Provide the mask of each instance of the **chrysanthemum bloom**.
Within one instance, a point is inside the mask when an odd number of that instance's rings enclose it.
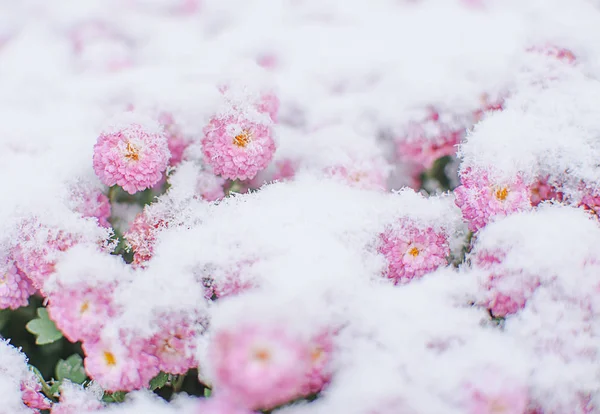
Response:
[[[539,285],[539,279],[535,277],[531,277],[518,272],[505,272],[501,274],[492,273],[486,282],[482,284],[484,300],[480,303],[490,310],[491,314],[495,317],[504,317],[510,314],[514,314],[525,307],[526,302],[533,294],[536,289]]]
[[[196,344],[196,340],[198,332],[194,325],[194,321],[181,315],[166,315],[160,319],[158,332],[149,340],[146,349],[148,353],[157,357],[159,361],[159,369],[165,373],[184,375],[189,369],[199,366],[195,356]]]
[[[156,240],[156,233],[160,228],[167,227],[168,223],[164,220],[152,217],[151,218],[145,210],[137,215],[124,236],[130,249],[134,252],[134,264],[138,266],[151,259],[153,252],[153,247]]]
[[[478,304],[487,308],[494,317],[504,317],[510,314],[514,314],[523,309],[527,301],[533,294],[540,284],[538,277],[504,267],[502,264],[506,255],[501,251],[482,250],[474,252],[472,259],[473,267],[482,269],[486,275],[480,282],[480,297]]]
[[[578,207],[581,207],[585,210],[598,217],[600,216],[600,194],[594,187],[582,185],[580,188],[581,193],[580,200],[577,204]]]
[[[380,235],[380,244],[378,249],[387,259],[388,265],[386,276],[390,279],[394,280],[395,284],[406,283],[414,278],[418,278],[435,270],[439,267],[447,264],[447,258],[450,252],[447,235],[430,227],[419,227],[408,219],[400,220],[399,225],[389,228]]]
[[[238,327],[232,331],[217,331],[210,346],[210,354],[214,369],[214,384],[217,395],[223,395],[247,408],[254,409],[269,409],[290,401],[299,396],[302,392],[310,366],[310,355],[300,341],[283,328],[272,326],[247,325]]]
[[[461,209],[463,217],[468,221],[469,229],[474,232],[483,227],[496,216],[505,216],[515,212],[530,209],[531,205],[529,198],[530,193],[528,188],[520,177],[515,177],[511,182],[495,183],[490,181],[486,172],[467,169],[461,175],[461,185],[454,190],[456,198],[456,205]]]
[[[528,395],[527,388],[517,382],[498,377],[499,373],[493,373],[491,372],[466,385],[467,396],[466,409],[468,414],[524,414],[528,406]]]
[[[379,162],[367,162],[344,165],[338,165],[324,169],[327,174],[335,178],[340,179],[345,183],[351,186],[366,190],[385,191],[387,187],[386,181],[387,177],[385,169],[385,163],[383,160]]]
[[[245,118],[239,114],[214,117],[204,129],[204,137],[202,141],[203,151],[206,162],[211,166],[216,174],[232,180],[238,179],[243,180],[252,179],[257,173],[268,165],[276,149],[269,124],[256,122]]]
[[[130,391],[147,387],[150,380],[160,372],[158,358],[144,351],[146,344],[142,341],[134,340],[127,345],[118,338],[110,340],[103,339],[96,341],[84,342],[82,345],[85,355],[84,363],[87,374],[105,390],[110,391]]]
[[[330,365],[331,359],[331,354],[333,351],[333,344],[331,334],[328,330],[318,336],[309,343],[310,366],[302,393],[304,395],[309,395],[317,393],[321,391],[325,385],[329,383],[332,374]]]
[[[100,332],[107,320],[116,314],[112,300],[113,285],[93,286],[82,283],[75,286],[64,287],[48,295],[49,302],[47,308],[50,317],[68,340],[72,342],[97,340]]]
[[[224,187],[226,183],[225,179],[216,175],[207,169],[204,169],[198,173],[196,192],[202,199],[210,202],[220,200],[225,196]]]
[[[52,405],[50,400],[43,395],[41,391],[42,387],[35,374],[31,373],[29,376],[29,378],[21,383],[21,388],[23,403],[27,406],[34,409],[39,410],[46,410],[50,409]]]
[[[102,390],[97,386],[92,385],[85,389],[80,385],[72,383],[68,381],[63,381],[60,388],[60,398],[58,403],[53,404],[51,411],[51,414],[78,414],[85,412],[100,411],[105,405],[99,400],[102,396]]]
[[[549,178],[547,177],[538,180],[530,186],[530,201],[532,206],[536,207],[542,202],[551,200],[562,201],[563,199],[563,194],[554,186],[549,183]]]
[[[150,133],[138,124],[132,124],[118,131],[101,133],[94,147],[93,165],[96,174],[105,185],[109,186],[118,185],[131,194],[151,187],[158,183],[167,167],[170,156],[166,135],[159,133]]]
[[[174,166],[178,165],[182,161],[184,152],[188,148],[192,141],[186,138],[176,123],[172,115],[168,113],[161,113],[159,116],[159,122],[163,127],[167,136],[168,146],[171,156],[169,161],[169,165]]]
[[[12,258],[7,258],[5,262],[0,267],[0,309],[16,309],[23,306],[27,306],[29,297],[37,291],[30,280],[16,265]]]
[[[425,169],[431,168],[436,160],[443,157],[456,154],[457,146],[464,135],[465,126],[459,124],[453,125],[448,125],[440,119],[440,114],[434,110],[430,110],[429,115],[421,122],[413,122],[408,125],[403,135],[396,140],[396,149],[397,155],[402,161],[419,164]]]
[[[109,219],[111,214],[111,205],[107,196],[97,189],[79,189],[73,193],[74,202],[75,202],[74,210],[79,213],[84,217],[96,218],[98,220],[98,224],[103,227],[110,227]]]
[[[23,223],[21,230],[20,242],[13,252],[13,256],[15,260],[17,267],[23,271],[31,281],[33,285],[36,289],[42,289],[45,281],[55,270],[56,259],[60,252],[64,252],[73,246],[77,243],[77,238],[73,235],[59,229],[52,229],[41,225],[36,220]]]

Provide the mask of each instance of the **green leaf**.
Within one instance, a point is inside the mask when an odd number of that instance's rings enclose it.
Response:
[[[167,382],[169,378],[168,374],[161,371],[161,372],[150,381],[150,390],[154,391],[154,390],[162,388]]]
[[[59,387],[61,386],[62,382],[60,381],[54,381],[50,387],[49,389],[49,393],[52,397],[56,397],[55,398],[59,396]]]
[[[67,379],[74,383],[81,384],[85,381],[87,377],[83,365],[83,361],[80,355],[76,354],[73,354],[65,360],[60,359],[56,366],[55,371],[56,376],[58,381],[62,381],[63,379]]]
[[[26,328],[29,332],[35,335],[36,339],[35,343],[38,345],[43,345],[52,343],[62,338],[63,336],[61,332],[56,327],[53,321],[48,318],[48,314],[46,309],[42,307],[37,309],[38,318],[36,318],[27,323]]]
[[[204,388],[204,397],[207,398],[211,397],[212,391],[210,388]]]

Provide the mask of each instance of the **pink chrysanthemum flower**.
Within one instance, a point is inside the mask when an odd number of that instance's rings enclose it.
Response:
[[[169,161],[169,165],[174,166],[178,165],[183,159],[183,155],[186,149],[188,148],[192,141],[186,138],[177,125],[172,115],[168,113],[161,113],[159,116],[159,123],[163,126],[168,142],[168,146],[171,156]]]
[[[379,252],[383,254],[387,260],[388,264],[386,276],[397,284],[406,283],[414,278],[418,278],[446,264],[450,252],[447,235],[430,227],[423,228],[406,219],[400,221],[399,225],[390,228],[380,235],[380,241]]]
[[[20,242],[13,252],[13,254],[17,267],[23,271],[31,281],[33,285],[36,289],[42,289],[45,281],[55,270],[55,266],[58,254],[67,250],[77,243],[76,237],[60,229],[51,229],[41,225],[36,220],[24,222],[21,229],[21,238]]]
[[[141,125],[133,124],[118,131],[101,133],[94,147],[93,165],[96,174],[105,185],[109,186],[118,185],[131,194],[152,187],[161,180],[163,173],[167,167],[170,156],[167,140],[164,134],[147,132]]]
[[[198,363],[195,357],[196,344],[196,340],[198,332],[193,321],[189,318],[177,315],[167,315],[160,319],[158,332],[148,341],[147,352],[157,357],[159,361],[159,369],[166,373],[183,375],[191,368],[197,367]]]
[[[504,216],[519,211],[530,209],[529,190],[520,177],[516,177],[512,182],[498,184],[491,182],[485,172],[468,169],[461,174],[461,185],[454,190],[456,198],[456,205],[461,209],[463,217],[468,221],[469,229],[474,232],[483,227],[496,216]]]
[[[0,267],[0,309],[16,309],[23,306],[27,306],[29,297],[37,291],[28,277],[20,270],[12,259],[8,258]]]
[[[211,265],[207,265],[201,273],[200,278],[205,290],[205,297],[208,299],[213,299],[236,295],[242,292],[250,289],[256,286],[255,281],[243,276],[243,270],[252,264],[254,260],[242,260],[236,264],[224,269],[219,267],[215,267]]]
[[[73,287],[64,287],[48,295],[49,302],[47,308],[50,317],[68,340],[72,342],[97,340],[99,333],[108,319],[114,316],[116,312],[112,303],[112,292],[115,286],[89,286],[83,283]]]
[[[216,392],[250,409],[269,409],[292,400],[301,394],[310,365],[310,357],[305,346],[282,328],[251,325],[249,326],[240,326],[233,331],[219,331],[214,336],[210,351],[214,365],[214,383]]]
[[[108,197],[99,190],[95,189],[77,189],[73,194],[74,201],[75,203],[74,210],[79,213],[84,217],[96,218],[98,220],[98,224],[103,227],[110,227],[109,219],[111,214],[111,205]]]
[[[217,116],[211,119],[210,123],[204,128],[204,137],[202,141],[203,151],[206,161],[213,169],[216,174],[232,180],[238,179],[243,180],[252,179],[257,173],[268,165],[275,151],[275,145],[270,127],[266,124],[252,121],[239,115],[233,115]]]
[[[387,177],[386,171],[384,170],[385,162],[381,161],[369,162],[335,166],[325,169],[327,174],[335,178],[340,179],[348,185],[362,189],[378,191],[385,191],[387,187],[386,181]]]
[[[29,378],[21,383],[22,400],[25,405],[31,408],[38,410],[49,410],[52,406],[51,401],[45,397],[42,393],[42,387],[34,373],[30,373]]]
[[[421,122],[413,122],[409,124],[402,137],[398,138],[396,142],[396,149],[398,157],[404,161],[419,164],[425,169],[429,169],[437,159],[447,156],[456,154],[457,146],[464,135],[465,126],[458,123],[455,125],[448,125],[441,120],[438,112],[432,109],[427,117]]]
[[[105,405],[100,401],[102,394],[102,390],[98,387],[94,387],[93,385],[86,389],[77,384],[74,384],[68,381],[64,381],[61,385],[60,390],[60,398],[58,403],[53,404],[51,411],[51,414],[78,414],[84,412],[89,412],[98,411],[104,408]],[[94,388],[93,390],[89,388]]]
[[[333,351],[333,344],[331,334],[328,330],[315,338],[309,345],[310,367],[307,373],[307,378],[302,393],[304,395],[310,395],[320,392],[326,384],[330,382],[332,373],[330,368],[331,354]]]
[[[216,175],[210,171],[204,169],[198,173],[196,192],[202,199],[210,202],[222,199],[225,195],[224,187],[226,183],[225,179]]]
[[[466,385],[468,397],[468,402],[466,403],[467,413],[472,414],[522,414],[526,412],[529,400],[527,388],[517,382],[503,378],[496,373],[490,372],[478,379],[478,382],[472,382]]]
[[[549,178],[548,177],[539,179],[530,186],[530,201],[532,206],[536,207],[542,202],[551,200],[562,201],[564,197],[562,193],[554,186],[549,183]]]
[[[161,219],[150,217],[146,210],[137,215],[124,236],[130,249],[134,252],[134,265],[138,266],[151,259],[153,252],[153,247],[156,240],[156,233],[160,228],[167,227],[168,223]]]
[[[93,342],[84,342],[82,346],[86,356],[84,362],[86,373],[106,391],[130,391],[147,387],[150,380],[160,372],[158,358],[144,351],[146,344],[142,341],[135,340],[127,345],[118,339],[109,341],[101,339]]]
[[[484,280],[480,280],[481,298],[478,303],[490,310],[491,314],[495,317],[504,317],[508,315],[517,313],[519,310],[523,309],[527,301],[533,294],[540,284],[538,277],[531,276],[526,274],[521,271],[514,271],[505,268],[502,264],[506,255],[501,251],[494,251],[483,250],[475,252],[472,261],[474,267],[484,270],[487,274]]]

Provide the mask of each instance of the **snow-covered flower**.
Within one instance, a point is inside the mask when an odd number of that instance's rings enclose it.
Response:
[[[0,309],[16,309],[22,306],[27,306],[29,297],[37,291],[30,280],[17,266],[13,259],[8,257],[0,267]]]
[[[461,173],[461,185],[454,190],[457,206],[461,208],[463,216],[468,223],[471,231],[477,231],[497,216],[505,216],[514,212],[526,210],[532,208],[529,199],[529,188],[519,176],[509,181],[495,182],[490,179],[487,172],[468,169]]]
[[[227,114],[214,116],[204,130],[204,137],[202,141],[203,151],[206,163],[210,165],[215,173],[225,178],[243,180],[252,179],[261,170],[267,167],[276,149],[270,126],[266,123],[254,121],[245,117],[240,113],[234,113],[233,115]]]
[[[390,227],[380,235],[380,244],[378,250],[386,257],[388,264],[386,276],[396,283],[406,283],[414,278],[418,278],[446,264],[450,252],[447,235],[442,232],[431,227],[422,227],[408,219],[403,219],[396,225]]]
[[[237,326],[234,330],[222,330],[215,333],[211,345],[211,359],[214,369],[214,383],[216,395],[223,395],[247,408],[254,409],[268,409],[292,400],[301,395],[310,363],[310,356],[305,347],[283,327],[254,325]]]
[[[150,132],[140,125],[135,123],[121,129],[100,134],[94,148],[93,166],[96,174],[105,185],[109,186],[118,185],[131,194],[152,187],[160,181],[167,167],[170,156],[167,139],[163,133],[157,132]]]
[[[150,380],[160,372],[158,358],[144,351],[146,341],[135,339],[125,342],[123,336],[109,338],[101,338],[95,341],[84,342],[82,346],[85,354],[84,364],[87,374],[103,388],[108,391],[130,391],[147,387]]]

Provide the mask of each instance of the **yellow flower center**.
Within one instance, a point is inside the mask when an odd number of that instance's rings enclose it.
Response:
[[[251,140],[251,132],[248,130],[243,130],[242,132],[234,137],[233,142],[236,146],[241,147],[246,147],[247,145]]]
[[[320,347],[316,347],[312,350],[311,355],[311,359],[313,363],[318,361],[322,358],[324,354],[324,350]]]
[[[256,350],[255,348],[253,355],[254,359],[258,361],[263,363],[267,362],[271,359],[271,355],[269,351],[270,350],[268,350],[264,348],[257,348]]]
[[[0,275],[0,285],[4,285],[8,280],[8,274],[6,273],[4,273]]]
[[[82,315],[89,310],[89,303],[88,301],[84,301],[81,305],[80,310],[80,315]]]
[[[496,190],[494,194],[497,199],[501,201],[502,201],[506,200],[509,191],[508,190],[506,187],[502,187],[502,188]]]
[[[126,147],[125,158],[126,158],[132,161],[138,161],[139,159],[139,150],[133,145],[129,142],[127,142]]]
[[[490,413],[499,414],[505,413],[507,408],[507,406],[501,401],[500,401],[495,400],[491,402],[490,409]]]
[[[110,367],[114,367],[116,364],[116,359],[114,355],[110,352],[105,350],[103,354],[106,365]]]
[[[408,252],[411,256],[416,257],[418,256],[420,252],[418,248],[416,247],[412,247],[412,248],[408,250]]]

